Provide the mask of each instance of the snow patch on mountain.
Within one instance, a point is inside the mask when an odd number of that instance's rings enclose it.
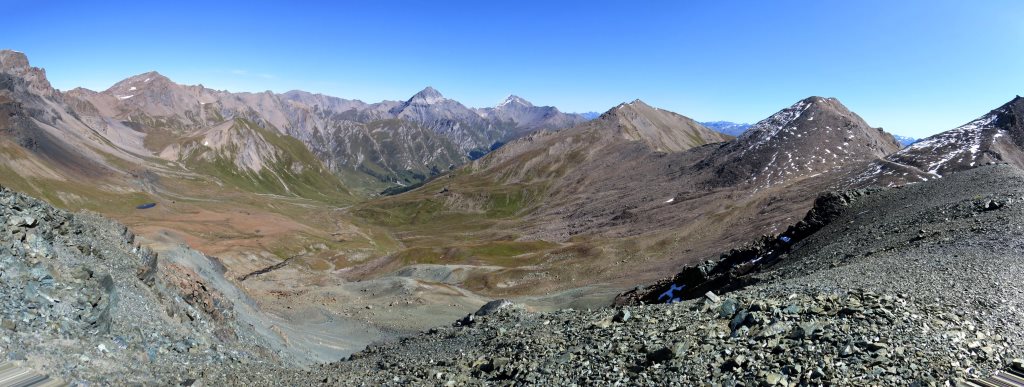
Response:
[[[801,100],[790,107],[780,111],[766,119],[759,122],[746,131],[743,136],[750,142],[750,148],[755,149],[759,148],[775,137],[781,132],[785,130],[790,132],[796,127],[790,126],[813,104],[808,100]]]
[[[917,152],[927,155],[942,155],[939,159],[927,163],[926,173],[941,178],[940,169],[948,163],[959,157],[959,162],[967,163],[971,167],[975,166],[977,157],[981,150],[985,130],[991,128],[997,123],[998,115],[991,113],[987,115],[954,129],[920,141],[907,148],[905,153],[912,153]]]

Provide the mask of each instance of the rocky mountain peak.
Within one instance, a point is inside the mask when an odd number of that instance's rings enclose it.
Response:
[[[629,102],[628,103],[624,102],[619,105],[618,104],[618,108],[638,108],[636,107],[645,108],[652,108],[652,107],[640,99],[634,99],[633,101]]]
[[[676,152],[711,143],[727,141],[730,137],[714,131],[687,117],[666,110],[655,108],[638,99],[631,102],[620,104],[601,115],[593,124],[599,127],[613,127],[619,135],[631,141],[641,141],[647,144],[652,150],[668,152]]]
[[[630,102],[623,102],[602,114],[597,119],[612,117],[620,115],[625,112],[630,111],[635,111],[638,109],[655,109],[638,98]]]
[[[715,165],[717,180],[730,184],[746,181],[761,187],[773,186],[800,178],[813,176],[840,169],[849,164],[876,160],[899,151],[901,147],[892,135],[869,125],[859,116],[848,109],[837,99],[814,96],[803,99],[763,120],[756,123],[734,141],[717,151],[711,164]]]
[[[888,141],[891,136],[880,136],[881,130],[871,127],[860,117],[851,111],[836,98],[813,96],[801,100],[763,120],[755,124],[739,137],[739,141],[749,148],[756,149],[773,142],[781,141],[790,144],[804,144],[820,148],[834,142],[847,146],[856,139],[868,137],[864,140],[881,157],[899,150],[899,146],[894,139]]]
[[[0,51],[0,70],[7,72],[21,69],[29,68],[29,62],[27,57],[24,53],[17,51],[6,49]]]
[[[27,56],[22,52],[6,49],[0,51],[0,73],[5,73],[17,77],[22,78],[28,83],[30,88],[35,92],[45,96],[49,96],[53,94],[54,90],[48,81],[44,69],[36,67],[31,67]]]
[[[500,108],[507,107],[516,106],[533,107],[534,105],[528,101],[518,96],[514,95],[509,95],[505,100],[496,106],[496,108]]]
[[[175,83],[167,77],[155,71],[150,71],[127,78],[113,85],[103,93],[114,94],[120,97],[123,96],[138,94],[136,92],[143,89],[164,88]]]
[[[150,72],[143,73],[128,79],[140,80],[144,83],[155,81],[153,80],[159,81],[163,81],[170,82],[171,80],[167,77],[163,75],[156,71],[148,71]]]
[[[429,86],[412,96],[406,103],[410,105],[428,105],[438,103],[444,101],[445,97],[438,91],[432,87]]]
[[[1020,123],[1024,123],[1024,98],[1018,95],[1013,99],[996,110],[1000,112],[1005,115],[1009,115],[1015,117],[1016,121]]]

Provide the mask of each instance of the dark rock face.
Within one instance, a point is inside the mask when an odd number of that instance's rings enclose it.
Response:
[[[722,253],[720,258],[716,261],[709,260],[699,264],[686,267],[672,278],[664,280],[645,288],[637,288],[617,296],[614,306],[661,303],[699,298],[710,292],[719,293],[731,291],[753,284],[758,281],[749,275],[765,267],[769,267],[786,254],[797,244],[841,216],[849,206],[861,197],[877,192],[878,188],[840,192],[828,192],[821,195],[815,200],[814,205],[800,222],[790,226],[786,231],[778,235],[765,235],[741,248]],[[664,297],[670,292],[673,297]]]
[[[514,305],[511,301],[504,299],[500,299],[491,301],[485,304],[473,314],[477,316],[485,316],[493,314],[497,312],[502,309],[511,307]]]

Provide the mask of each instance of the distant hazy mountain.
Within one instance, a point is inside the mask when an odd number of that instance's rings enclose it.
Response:
[[[584,113],[577,113],[581,116],[588,120],[591,120],[596,118],[600,116],[602,114],[599,112],[586,112]]]
[[[711,122],[701,122],[701,124],[718,132],[734,136],[738,136],[748,129],[752,125],[747,123],[737,123],[726,121],[713,121]]]
[[[910,137],[893,134],[894,138],[904,147],[910,146],[912,144],[918,140],[918,139]]]
[[[553,106],[536,106],[522,98],[515,95],[510,95],[504,101],[492,108],[485,108],[476,110],[480,115],[487,119],[514,123],[519,131],[530,131],[540,129],[555,129],[573,127],[588,120],[581,115],[563,113]]]

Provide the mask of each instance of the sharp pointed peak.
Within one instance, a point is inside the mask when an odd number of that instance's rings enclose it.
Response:
[[[792,105],[781,110],[771,117],[779,115],[791,115],[793,120],[800,117],[800,113],[811,110],[816,111],[820,110],[829,111],[833,111],[842,114],[851,114],[852,112],[840,101],[836,98],[832,97],[810,96],[796,102]]]
[[[643,107],[650,108],[652,107],[640,99],[634,99],[633,101],[627,102],[622,102],[611,110],[616,110],[624,108],[639,107]]]
[[[437,90],[431,86],[427,86],[416,94],[414,95],[423,96],[432,96],[443,97],[443,95]]]
[[[427,87],[413,95],[406,103],[415,103],[430,104],[442,101],[446,98],[442,94],[431,86],[427,86]]]
[[[513,94],[508,95],[501,103],[496,106],[500,107],[512,104],[516,104],[523,105],[529,107],[535,106],[530,102],[523,98]]]

